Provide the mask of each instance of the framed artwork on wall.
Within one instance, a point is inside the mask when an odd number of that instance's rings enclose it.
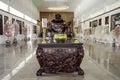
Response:
[[[99,26],[103,25],[102,24],[102,19],[99,19]]]
[[[109,23],[109,16],[105,17],[105,25],[108,25]]]
[[[4,16],[4,23],[5,25],[8,20],[9,19],[8,16]]]
[[[91,21],[90,23],[89,21],[89,27],[93,26],[92,25]]]
[[[16,20],[17,24],[18,22],[19,28],[19,33],[22,34],[22,22],[20,20]]]
[[[14,20],[16,19],[12,18],[12,24],[16,21]]]
[[[33,25],[33,34],[37,34],[37,26],[35,25]]]
[[[110,28],[111,31],[115,29],[115,27],[120,26],[120,13],[118,13],[111,16],[111,30]]]
[[[0,16],[0,35],[3,35],[3,19],[1,13]]]
[[[99,26],[98,25],[98,20],[94,20],[93,22],[92,20],[92,28]]]

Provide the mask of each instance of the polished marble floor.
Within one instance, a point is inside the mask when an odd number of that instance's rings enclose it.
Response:
[[[36,58],[35,53],[37,46],[37,44],[41,42],[40,40],[35,40],[27,42],[27,43],[23,41],[19,42],[19,43],[17,46],[5,47],[5,45],[0,45],[0,80],[120,80],[120,48],[115,48],[108,46],[95,43],[87,42],[84,43],[85,56],[83,61],[81,65],[81,66],[84,70],[85,71],[85,75],[84,76],[80,76],[76,74],[78,73],[72,73],[66,74],[68,73],[50,74],[44,74],[43,76],[39,77],[37,77],[35,73],[39,68],[38,62],[37,62]]]

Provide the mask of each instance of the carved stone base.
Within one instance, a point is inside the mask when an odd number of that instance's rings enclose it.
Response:
[[[39,69],[36,74],[38,76],[42,76],[43,70],[41,69]]]
[[[66,48],[42,48],[38,47],[36,54],[38,56],[36,56],[40,66],[40,69],[38,70],[36,74],[37,76],[41,76],[43,72],[44,73],[51,73],[53,74],[61,72],[71,73],[74,72],[78,72],[78,75],[84,75],[84,71],[80,68],[80,65],[84,56],[84,52],[82,46],[78,47],[80,48],[75,47],[69,48],[70,47]]]
[[[44,70],[43,69],[39,69],[36,73],[36,76],[42,76],[42,73],[44,73]],[[78,71],[78,75],[84,75],[84,71],[80,68]],[[53,74],[53,73],[52,72],[52,74]],[[54,74],[55,74],[55,73],[54,72]]]

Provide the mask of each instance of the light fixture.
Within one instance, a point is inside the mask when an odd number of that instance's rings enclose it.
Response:
[[[49,10],[60,11],[61,10],[65,10],[69,8],[69,6],[59,6],[55,7],[56,6],[52,7],[48,7]]]

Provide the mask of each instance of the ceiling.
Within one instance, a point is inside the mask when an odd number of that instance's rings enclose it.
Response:
[[[41,12],[54,12],[56,11],[49,10],[46,8],[53,6],[69,6],[69,9],[60,11],[58,12],[73,12],[79,4],[81,1],[82,0],[32,0]]]
[[[120,1],[118,0],[81,0],[80,4],[79,5],[76,10],[79,15],[83,15],[92,14],[100,10],[105,9],[105,7],[109,6],[109,5],[113,4],[117,1]]]
[[[53,6],[69,6],[69,9],[61,11],[58,12],[73,12],[77,9],[75,8],[80,8],[79,11],[81,12],[78,14],[83,14],[87,12],[87,13],[91,11],[96,11],[100,9],[100,8],[104,8],[106,5],[110,5],[111,4],[115,1],[118,1],[116,0],[32,0],[34,4],[38,7],[39,11],[44,12],[57,12],[55,11],[49,10],[46,8]]]

